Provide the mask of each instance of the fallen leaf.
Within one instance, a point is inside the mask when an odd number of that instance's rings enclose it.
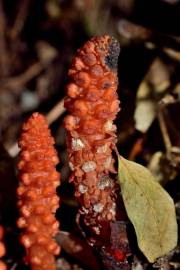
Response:
[[[150,66],[144,78],[140,84],[137,90],[136,101],[136,106],[134,114],[135,126],[137,130],[143,133],[146,133],[150,127],[152,123],[156,117],[157,111],[157,105],[158,103],[164,95],[170,85],[170,76],[171,72],[168,66],[158,57],[154,59],[154,60]]]
[[[134,114],[135,125],[136,129],[142,132],[142,133],[146,133],[149,128],[154,120],[156,116],[156,104],[154,100],[150,98],[149,94],[150,96],[151,89],[145,79],[140,85],[137,92],[136,102],[136,106]]]
[[[176,220],[175,207],[172,199],[169,195],[155,180],[151,173],[143,166],[131,161],[129,161],[120,156],[119,157],[119,180],[123,199],[127,213],[127,214],[135,229],[138,245],[140,249],[151,263],[171,250],[177,245],[177,224]]]
[[[151,100],[140,100],[142,101],[138,101],[136,107],[134,116],[135,124],[136,129],[142,132],[142,133],[146,133],[149,128],[151,125],[156,116],[156,107],[155,103]]]

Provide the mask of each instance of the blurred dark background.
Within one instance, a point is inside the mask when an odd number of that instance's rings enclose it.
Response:
[[[114,36],[120,43],[121,49],[118,68],[119,84],[118,92],[121,103],[121,110],[116,121],[118,129],[117,135],[118,139],[117,143],[120,153],[131,160],[135,160],[149,167],[152,172],[171,194],[175,201],[179,221],[180,209],[180,191],[178,187],[180,164],[180,132],[179,128],[180,102],[180,4],[180,0],[35,0],[0,0],[0,148],[0,189],[5,191],[0,196],[0,223],[11,223],[15,214],[15,208],[11,209],[15,188],[17,181],[14,168],[17,160],[18,149],[17,140],[22,122],[34,111],[38,111],[46,115],[56,141],[56,145],[61,161],[60,168],[62,176],[62,185],[58,191],[61,195],[62,203],[57,215],[62,222],[61,230],[72,231],[75,226],[75,216],[77,212],[77,204],[73,197],[73,188],[68,182],[69,170],[67,162],[65,139],[65,133],[62,120],[65,114],[63,107],[63,99],[65,95],[65,86],[68,80],[67,74],[73,57],[79,47],[93,36],[107,34]],[[11,213],[11,218],[7,218],[7,208]],[[179,268],[176,258],[173,263]],[[12,188],[7,194],[7,186]],[[2,180],[7,179],[6,184]],[[79,268],[66,268],[70,269],[81,269]]]

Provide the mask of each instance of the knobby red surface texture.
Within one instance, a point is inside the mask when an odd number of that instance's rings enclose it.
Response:
[[[0,270],[5,270],[7,269],[6,265],[1,259],[5,254],[6,253],[6,249],[4,243],[3,244],[4,230],[3,228],[0,224]]]
[[[59,199],[56,193],[56,189],[60,182],[60,175],[56,170],[56,166],[59,161],[54,145],[54,140],[52,137],[45,118],[38,113],[33,113],[33,115],[24,123],[19,141],[19,146],[21,150],[20,155],[20,160],[18,164],[19,174],[19,186],[17,190],[20,217],[17,222],[19,228],[22,228],[21,242],[24,246],[26,250],[26,255],[25,262],[31,265],[31,269],[36,270],[52,270],[56,269],[54,255],[59,254],[60,249],[59,247],[53,238],[56,234],[59,227],[59,223],[55,217],[55,213],[59,205]]]
[[[80,203],[81,207],[79,212],[81,225],[85,226],[88,231],[89,241],[91,245],[102,247],[100,251],[108,253],[117,261],[124,261],[126,256],[126,247],[123,252],[121,246],[110,243],[113,238],[111,226],[117,219],[121,219],[119,210],[117,206],[120,199],[119,193],[119,187],[116,181],[116,174],[112,152],[115,147],[116,139],[116,127],[113,122],[119,110],[119,103],[117,92],[118,79],[117,76],[117,63],[119,52],[119,45],[116,40],[106,35],[102,37],[96,37],[85,43],[83,47],[79,49],[77,55],[73,60],[69,73],[71,80],[67,87],[67,96],[65,102],[65,107],[71,113],[64,119],[64,124],[68,134],[67,140],[69,164],[72,171],[70,181],[73,181],[75,186],[75,195]]]

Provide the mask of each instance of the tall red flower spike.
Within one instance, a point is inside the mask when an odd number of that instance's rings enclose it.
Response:
[[[20,160],[18,164],[20,183],[17,192],[19,200],[18,203],[20,213],[20,217],[17,223],[19,228],[24,229],[21,238],[21,243],[25,246],[27,255],[26,256],[25,261],[31,265],[31,270],[52,270],[56,269],[54,256],[59,254],[60,249],[53,238],[56,234],[59,227],[59,223],[55,217],[55,213],[59,205],[59,199],[56,193],[56,189],[60,182],[60,175],[56,170],[56,166],[59,161],[54,145],[54,140],[52,137],[46,121],[45,117],[38,113],[34,113],[23,126],[21,136],[19,142],[19,146],[21,149],[20,156]]]
[[[6,253],[6,249],[4,243],[2,242],[4,234],[4,230],[2,226],[0,224],[0,270],[5,270],[7,269],[6,265],[1,259],[5,254]]]
[[[114,160],[112,155],[112,151],[115,147],[116,139],[116,127],[113,122],[119,110],[119,102],[117,92],[117,87],[118,81],[116,68],[119,52],[119,45],[116,40],[107,36],[93,38],[89,41],[78,51],[77,55],[73,60],[71,69],[69,70],[69,74],[71,81],[67,86],[67,97],[65,101],[65,107],[71,114],[65,118],[64,124],[68,134],[67,140],[69,163],[72,173],[70,180],[74,182],[75,188],[75,195],[81,205],[80,214],[81,225],[83,224],[88,230],[89,240],[90,244],[101,248],[101,255],[108,252],[116,262],[125,262],[128,250],[127,243],[123,242],[123,247],[121,249],[122,242],[114,243],[114,234],[115,229],[117,238],[119,233],[115,222],[117,220],[122,220],[119,210],[117,206],[120,199],[119,193],[119,187],[116,181],[116,172],[114,168]]]

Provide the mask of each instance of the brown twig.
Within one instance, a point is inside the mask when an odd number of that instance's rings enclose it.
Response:
[[[13,26],[10,33],[10,36],[12,40],[16,40],[22,31],[25,21],[27,17],[28,9],[30,5],[31,0],[23,0],[19,6],[18,12]]]
[[[0,77],[5,77],[9,75],[9,64],[6,40],[5,34],[6,32],[6,20],[3,8],[3,5],[2,0],[0,0],[0,57],[0,68],[1,72]]]
[[[42,62],[37,62],[29,67],[26,71],[18,76],[10,78],[9,78],[2,84],[2,88],[4,88],[10,90],[14,90],[19,92],[22,91],[23,86],[29,81],[38,75],[46,66],[41,63]]]
[[[174,100],[172,96],[168,95],[159,103],[158,116],[159,123],[162,134],[162,135],[164,142],[167,154],[167,156],[170,156],[172,148],[172,145],[168,131],[167,126],[165,122],[164,115],[164,109],[165,105],[170,103],[174,102]]]
[[[63,99],[57,103],[48,113],[46,116],[46,117],[48,124],[52,124],[55,121],[65,112],[64,103],[64,99]]]
[[[158,118],[160,127],[162,134],[164,142],[166,148],[167,154],[170,154],[172,146],[168,132],[167,127],[165,123],[162,111],[159,110],[158,114]]]

